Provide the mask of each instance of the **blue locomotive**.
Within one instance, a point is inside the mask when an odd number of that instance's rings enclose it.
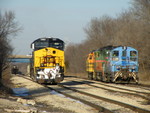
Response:
[[[107,46],[91,52],[88,56],[86,63],[86,70],[88,73],[88,77],[89,79],[93,79],[98,80],[111,82],[126,81],[130,82],[133,81],[137,83],[138,83],[138,65],[139,67],[138,60],[138,51],[135,49],[131,47],[123,46]]]

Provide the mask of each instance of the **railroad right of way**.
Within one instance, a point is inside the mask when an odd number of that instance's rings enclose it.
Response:
[[[88,113],[88,112],[92,113],[101,112],[109,113],[107,112],[120,113],[132,113],[136,112],[143,113],[148,113],[149,111],[150,110],[139,108],[140,107],[129,105],[131,104],[125,106],[122,104],[120,104],[104,100],[104,99],[97,98],[98,96],[93,96],[88,92],[88,88],[87,85],[83,84],[77,85],[72,82],[70,78],[70,81],[66,79],[61,84],[57,85],[48,85],[44,86],[40,84],[34,83],[36,82],[31,81],[29,77],[25,76],[25,78],[24,78],[21,76],[16,76],[15,79],[15,84],[17,81],[17,84],[21,84],[31,90],[30,91],[30,92],[32,95],[37,101],[44,102],[47,104],[49,104],[62,108],[66,109],[71,110],[74,112],[84,111]],[[52,94],[49,92],[53,91],[57,92],[57,95]],[[87,89],[87,95],[84,93],[80,93],[83,92],[81,91],[86,92]],[[22,81],[17,79],[23,79],[24,82],[20,82]],[[99,96],[100,92],[97,92],[97,93]],[[69,85],[62,85],[64,84],[68,83],[67,84]],[[27,81],[31,83],[26,83]],[[45,93],[47,94],[43,94],[43,93]],[[33,85],[30,84],[35,84]],[[97,90],[96,87],[95,89]],[[50,98],[48,99],[45,98]],[[45,90],[43,90],[44,88]],[[46,92],[44,91],[46,90]],[[47,91],[48,93],[46,93]],[[62,101],[59,101],[60,100]]]

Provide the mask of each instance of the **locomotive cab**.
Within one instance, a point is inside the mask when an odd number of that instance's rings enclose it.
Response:
[[[112,58],[111,62],[112,68],[111,67],[112,74],[111,72],[112,76],[113,82],[120,81],[135,81],[137,84],[138,80],[137,74],[138,70],[138,54],[137,50],[134,49],[130,47],[120,47],[113,49],[111,53],[111,60]]]

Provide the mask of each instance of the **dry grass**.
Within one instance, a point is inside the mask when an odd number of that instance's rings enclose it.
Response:
[[[145,70],[147,71],[140,71],[139,74],[139,81],[141,84],[150,85],[150,70]]]
[[[11,69],[13,65],[16,65],[19,69],[20,74],[26,74],[27,70],[27,67],[28,63],[14,63],[16,64],[12,64],[3,72],[2,81],[3,86],[8,87],[10,87],[11,88],[13,84],[11,83],[10,79],[12,75],[11,73]]]
[[[12,87],[12,85],[9,78],[6,78],[2,80],[2,84],[0,86],[0,96],[10,96],[8,95],[12,94],[11,85]]]
[[[11,86],[12,88],[13,86],[13,85],[10,80],[11,75],[10,72],[10,68],[8,68],[3,72],[2,79],[0,87],[0,95],[3,96],[7,96],[11,94],[12,94]]]
[[[10,80],[11,75],[10,70],[10,68],[7,68],[3,73],[2,77],[2,81],[3,85],[7,86],[8,85],[11,83]]]

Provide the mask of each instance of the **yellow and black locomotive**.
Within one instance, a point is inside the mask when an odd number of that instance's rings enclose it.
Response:
[[[30,64],[30,76],[33,80],[38,82],[41,83],[58,83],[62,81],[63,81],[64,77],[65,64],[64,63],[64,42],[61,40],[57,38],[49,38],[45,37],[47,38],[40,38],[31,43],[31,48],[33,49],[32,56]]]

